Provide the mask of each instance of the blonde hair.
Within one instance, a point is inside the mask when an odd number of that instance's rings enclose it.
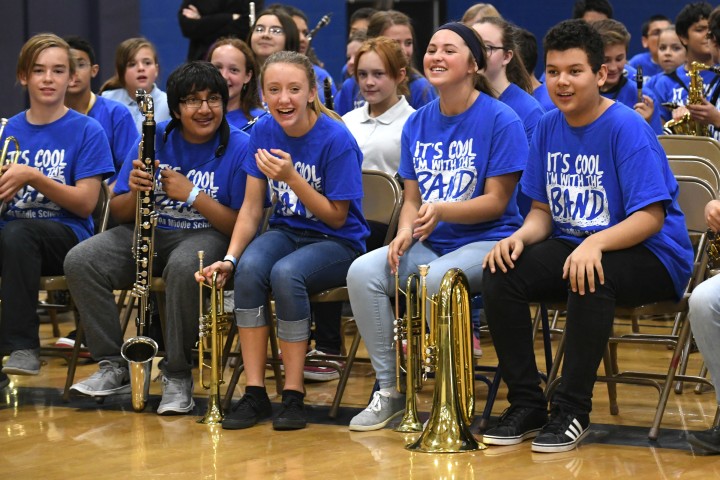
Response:
[[[314,68],[308,57],[298,52],[290,51],[281,51],[271,54],[266,60],[261,69],[260,78],[261,84],[264,90],[265,73],[268,66],[277,63],[283,63],[297,66],[305,72],[310,88],[315,88],[317,91],[317,80]],[[342,122],[341,117],[335,112],[324,106],[316,93],[310,104],[311,109],[319,116],[324,114],[338,121]]]
[[[493,17],[497,17],[502,18],[502,17],[498,10],[492,4],[488,3],[477,3],[468,8],[463,15],[461,22],[471,27],[477,16],[481,14],[481,18]]]
[[[70,53],[70,45],[57,35],[50,33],[41,33],[30,38],[22,47],[19,55],[16,70],[16,77],[18,81],[23,77],[28,77],[41,52],[50,48],[60,48],[66,50],[68,57],[69,73],[71,77],[75,72],[75,62]]]

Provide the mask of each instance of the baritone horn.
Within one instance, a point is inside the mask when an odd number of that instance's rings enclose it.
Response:
[[[208,406],[204,416],[198,423],[213,425],[221,423],[223,418],[220,399],[220,387],[224,382],[223,378],[222,349],[233,321],[233,314],[224,311],[224,302],[223,289],[217,287],[217,272],[213,272],[211,281],[209,285],[204,282],[200,283],[199,292],[199,380],[204,390],[209,390]],[[204,288],[210,288],[210,305],[207,313],[204,303]],[[204,251],[198,251],[199,265],[199,271],[202,276],[203,269]],[[211,348],[211,362],[208,366],[205,362],[205,353],[207,348]],[[210,382],[205,384],[204,372],[206,368],[210,369]],[[209,346],[205,344],[209,341]]]
[[[405,447],[409,450],[432,453],[454,453],[484,449],[484,445],[478,443],[469,429],[474,416],[474,363],[472,353],[472,333],[468,279],[461,270],[456,268],[448,270],[443,277],[438,294],[428,297],[426,283],[429,265],[419,266],[419,280],[412,276],[408,281],[406,294],[408,310],[405,319],[397,318],[396,323],[396,340],[401,353],[403,339],[407,340],[407,355],[403,363],[406,371],[406,412],[397,430],[403,432],[422,431],[420,437],[413,443]],[[424,430],[417,417],[415,392],[432,371],[435,375],[435,385],[430,417]],[[396,373],[399,378],[402,367],[398,367]],[[403,356],[397,353],[400,365]],[[413,298],[413,287],[418,297]]]

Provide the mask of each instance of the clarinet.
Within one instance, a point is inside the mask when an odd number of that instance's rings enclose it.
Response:
[[[256,18],[255,7],[255,2],[249,2],[249,13],[248,17],[249,21],[249,24],[251,31],[250,33],[252,34],[252,29],[255,23]]]
[[[636,75],[637,91],[637,99],[638,103],[642,103],[643,101],[643,95],[642,91],[644,78],[643,75],[642,66],[638,66],[637,69]]]
[[[323,16],[312,30],[307,34],[307,41],[309,45],[317,32],[322,28],[328,25],[331,20],[332,12],[330,12]]]
[[[326,77],[323,82],[323,86],[324,98],[325,100],[324,105],[330,110],[334,110],[334,100],[332,94],[332,83],[330,78]]]
[[[155,209],[155,143],[156,123],[154,119],[154,105],[152,97],[142,89],[137,89],[136,98],[141,111],[145,118],[142,125],[142,138],[138,148],[139,157],[143,163],[144,171],[153,179],[149,191],[137,191],[135,231],[132,250],[136,263],[136,278],[130,294],[139,299],[138,314],[136,320],[137,336],[127,340],[121,347],[121,355],[127,361],[130,374],[132,408],[138,413],[145,409],[149,393],[149,384],[151,376],[152,361],[158,350],[158,345],[148,334],[152,312],[152,307],[149,300],[152,275],[152,262],[154,254],[154,234],[157,221],[157,213]]]

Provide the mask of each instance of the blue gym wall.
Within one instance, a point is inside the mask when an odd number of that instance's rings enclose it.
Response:
[[[0,64],[4,65],[0,79],[0,116],[8,117],[26,107],[26,100],[22,90],[15,82],[15,67],[19,50],[25,40],[36,33],[51,31],[63,36],[73,34],[87,37],[95,47],[101,68],[100,76],[93,85],[95,89],[113,73],[114,48],[121,40],[143,34],[157,45],[160,59],[161,75],[159,82],[162,88],[170,71],[185,59],[188,41],[180,34],[177,17],[181,0],[9,0],[3,2],[3,15],[6,19],[0,32]],[[345,57],[345,46],[348,13],[362,6],[372,6],[373,0],[286,0],[285,2],[302,9],[307,13],[310,29],[326,13],[333,12],[331,23],[317,34],[313,46],[329,72],[338,80]],[[541,43],[544,33],[557,22],[570,16],[574,0],[496,0],[492,2],[506,18],[532,31]],[[642,0],[626,1],[614,0],[615,18],[625,23],[633,37],[630,49],[631,55],[640,51],[640,27],[644,19],[655,13],[662,13],[673,18],[687,2],[680,0]],[[439,23],[459,19],[466,8],[476,2],[466,0],[395,0],[395,8],[408,13],[416,19],[415,28],[418,36],[428,38],[433,29],[431,13],[434,5],[440,14]],[[418,44],[416,50],[424,50],[425,44]],[[542,68],[542,52],[539,63]],[[265,0],[266,5],[274,0]]]

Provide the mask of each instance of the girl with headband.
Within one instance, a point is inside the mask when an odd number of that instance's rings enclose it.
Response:
[[[380,390],[375,392],[369,406],[351,420],[350,429],[360,431],[380,429],[404,411],[405,399],[396,389],[392,304],[390,298],[394,291],[396,269],[402,283],[423,264],[430,266],[427,282],[428,296],[437,293],[442,278],[448,269],[459,266],[467,276],[472,293],[479,291],[482,274],[482,259],[498,241],[515,231],[521,223],[516,202],[516,186],[528,153],[528,144],[516,140],[525,136],[522,123],[512,110],[492,96],[490,86],[480,72],[486,68],[486,49],[480,37],[470,28],[460,23],[449,23],[439,28],[432,37],[425,54],[423,64],[426,76],[440,96],[411,115],[403,128],[399,174],[405,180],[404,200],[396,236],[389,246],[375,250],[359,258],[351,265],[347,280],[352,309],[375,370]]]

